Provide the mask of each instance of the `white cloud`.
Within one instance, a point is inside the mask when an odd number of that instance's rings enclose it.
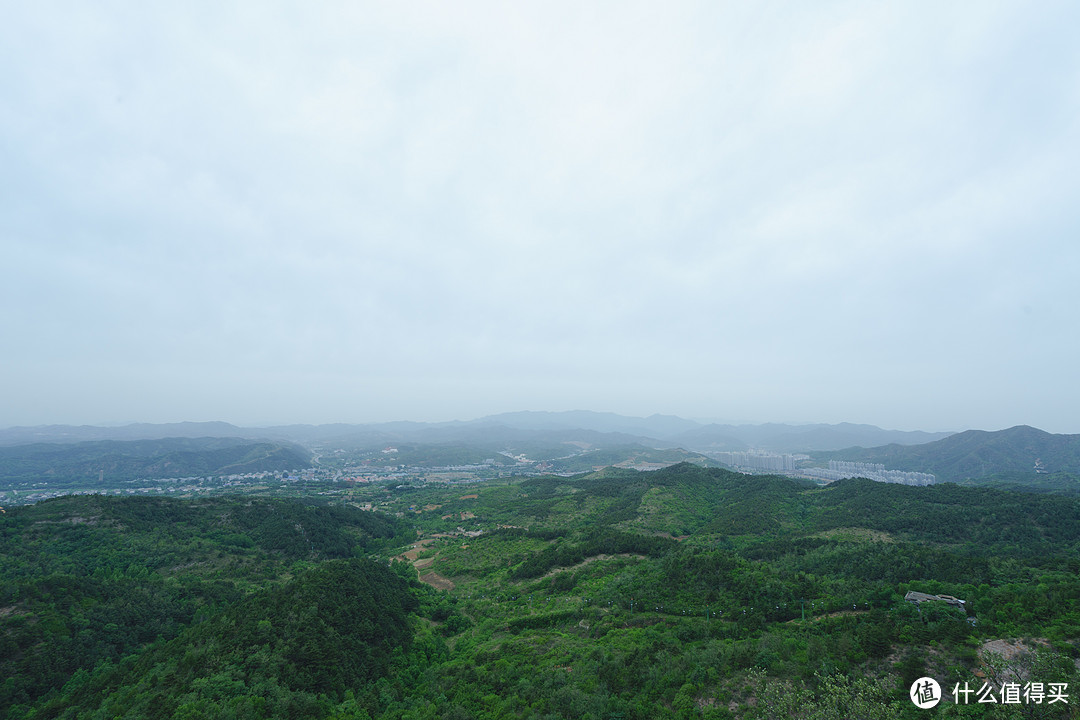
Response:
[[[1034,337],[1061,357],[1076,357],[1067,311],[1078,299],[1073,285],[1080,54],[1068,30],[1078,11],[1066,4],[898,5],[535,4],[343,3],[318,7],[256,3],[228,6],[22,6],[0,27],[0,137],[0,226],[5,264],[0,300],[19,311],[0,320],[20,394],[0,423],[84,420],[111,395],[131,397],[125,420],[138,415],[141,395],[183,417],[204,397],[207,417],[268,413],[347,419],[350,392],[365,403],[364,419],[561,406],[769,419],[861,420],[914,428],[947,409],[959,424],[979,425],[961,406],[986,390],[986,378],[1040,376],[1016,381],[1014,408],[1066,425],[1059,405],[1034,399],[1071,392],[1065,367],[1029,351]],[[263,382],[302,388],[277,410],[255,399]],[[45,413],[31,399],[48,386],[58,399]],[[903,394],[867,400],[884,380]],[[973,350],[987,369],[968,374]],[[374,391],[381,378],[399,390]],[[169,387],[149,387],[164,373]]]

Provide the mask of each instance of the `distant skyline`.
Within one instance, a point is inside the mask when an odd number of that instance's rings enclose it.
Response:
[[[1080,433],[1080,281],[1080,45],[1074,41],[1080,6],[1065,2],[743,4],[739,3],[255,3],[103,6],[63,2],[7,7],[0,39],[0,426],[222,420],[242,425],[471,419],[507,411],[588,409],[641,417],[657,413],[741,423],[864,423],[897,430],[994,430],[1025,424],[1056,433]]]

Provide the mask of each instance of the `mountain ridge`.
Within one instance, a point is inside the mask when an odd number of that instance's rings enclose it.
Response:
[[[857,462],[880,463],[892,470],[935,473],[940,481],[957,481],[987,477],[995,474],[1025,472],[1033,475],[1080,471],[1080,435],[1051,434],[1024,424],[998,431],[967,430],[937,441],[915,446],[887,445],[874,448],[849,448],[841,451],[817,453],[815,457],[821,460],[835,459]]]
[[[502,435],[521,437],[521,433],[592,433],[593,440],[606,434],[605,443],[638,443],[661,449],[680,446],[695,451],[744,450],[753,448],[778,452],[797,452],[837,450],[853,446],[871,447],[894,443],[909,445],[941,439],[949,434],[886,430],[870,425],[849,423],[801,425],[770,423],[758,425],[704,424],[672,415],[656,414],[643,418],[591,411],[578,410],[561,412],[524,411],[485,416],[474,420],[433,423],[406,421],[360,424],[334,423],[319,425],[298,424],[263,427],[242,427],[219,421],[154,424],[140,423],[117,427],[54,425],[29,427],[19,426],[0,430],[0,446],[24,445],[39,442],[69,443],[93,440],[146,440],[167,437],[239,437],[252,440],[282,440],[304,444],[337,443],[374,447],[382,443],[409,441],[434,442],[466,441]]]
[[[167,478],[292,470],[309,466],[311,454],[295,445],[278,442],[261,442],[238,438],[163,438],[142,440],[101,440],[71,443],[41,443],[0,447],[0,481],[7,483],[46,481],[59,488],[71,483],[94,481],[106,476],[113,482],[146,477]]]

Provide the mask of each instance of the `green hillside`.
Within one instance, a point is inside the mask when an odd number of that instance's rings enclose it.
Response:
[[[349,501],[377,505],[385,514],[294,501],[68,498],[14,509],[0,518],[4,568],[0,585],[1,718],[187,717],[392,719],[421,718],[926,718],[906,698],[912,680],[930,674],[945,687],[1022,673],[1080,688],[1080,499],[955,486],[909,487],[851,479],[822,488],[788,478],[746,475],[684,463],[651,473],[612,469],[577,476],[495,480],[465,485],[374,484],[349,489]],[[965,709],[948,702],[940,717],[1071,717],[1076,704]],[[962,597],[964,610],[938,602],[917,607],[903,599],[908,590]],[[1020,651],[1005,658],[980,653],[1002,645]]]

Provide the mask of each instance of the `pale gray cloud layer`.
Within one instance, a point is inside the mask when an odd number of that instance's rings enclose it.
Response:
[[[0,288],[4,364],[0,425],[137,420],[223,419],[243,423],[467,418],[505,410],[590,408],[643,416],[656,412],[744,421],[857,421],[907,429],[999,428],[1026,422],[1055,432],[1080,432],[1079,289],[1080,45],[1073,40],[1080,13],[1073,3],[316,3],[45,3],[9,7],[0,28]]]

